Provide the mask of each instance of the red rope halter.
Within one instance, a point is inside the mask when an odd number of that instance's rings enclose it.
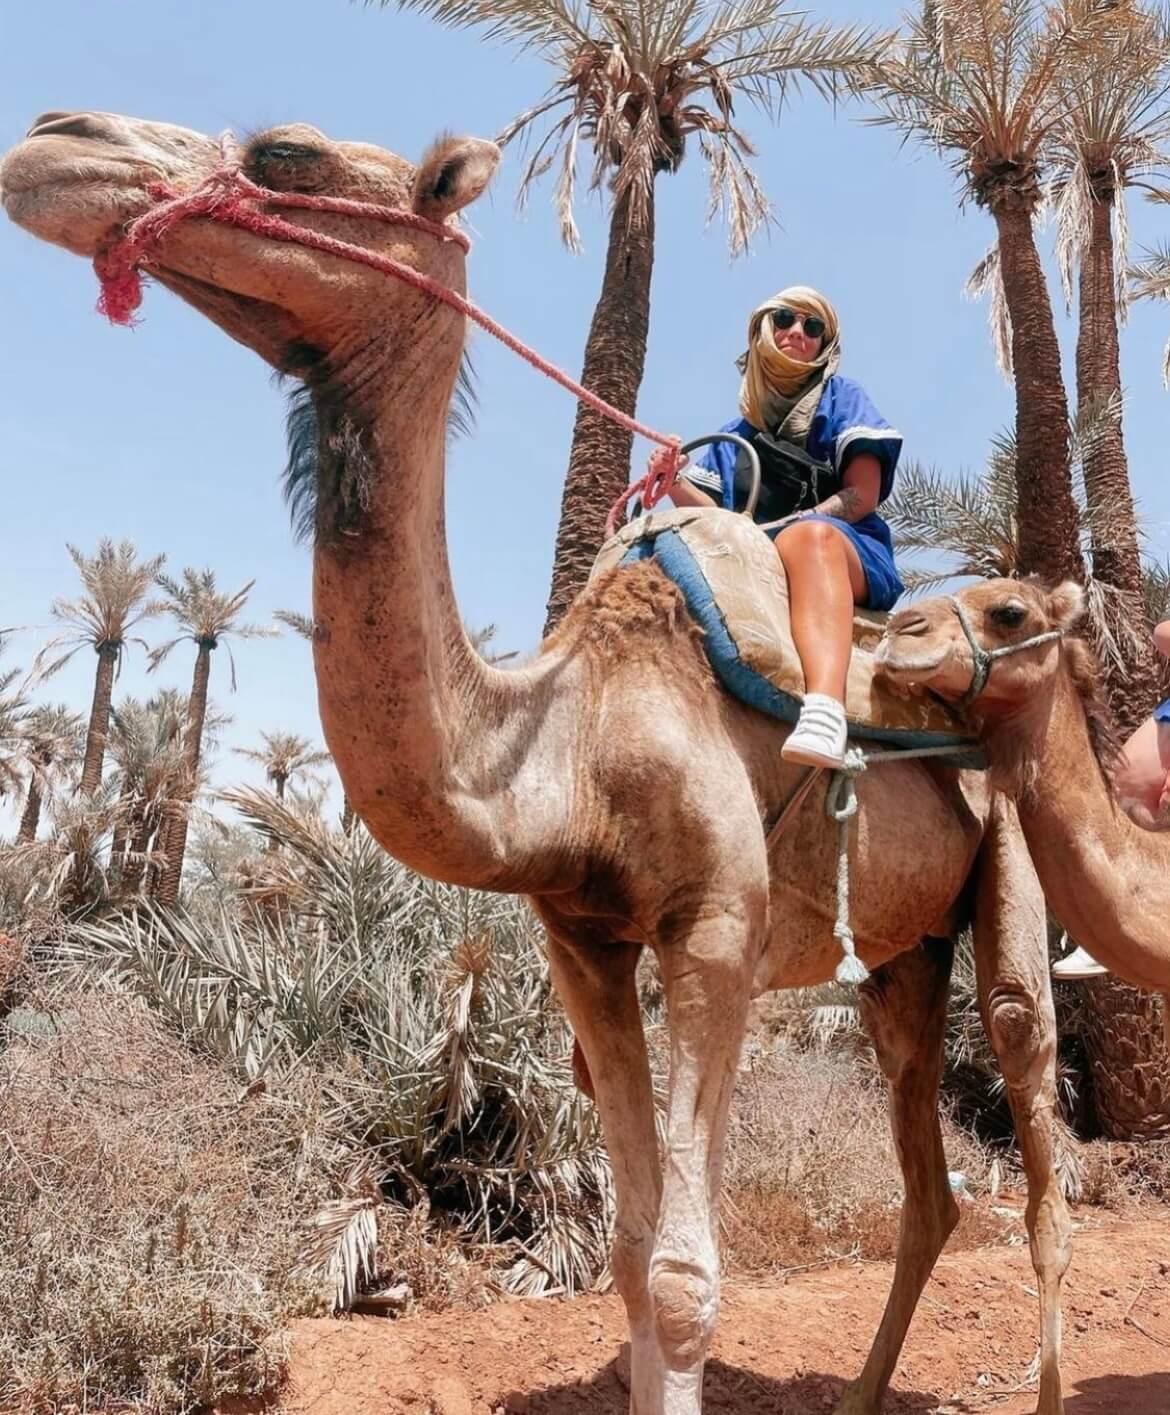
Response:
[[[433,222],[410,211],[336,197],[276,191],[258,186],[225,157],[224,164],[188,193],[180,193],[165,184],[152,184],[147,190],[157,204],[130,223],[122,237],[94,258],[101,289],[97,309],[116,324],[132,326],[143,296],[141,268],[150,262],[156,248],[179,221],[197,215],[271,239],[300,245],[363,264],[395,278],[452,307],[583,402],[625,430],[659,444],[650,457],[646,474],[627,488],[612,508],[606,521],[606,535],[612,535],[622,510],[638,494],[649,509],[666,496],[686,460],[681,451],[681,440],[655,431],[603,400],[522,342],[471,301],[401,261],[285,220],[265,208],[275,206],[329,212],[375,220],[420,231],[469,251],[471,242],[464,232],[446,223]]]

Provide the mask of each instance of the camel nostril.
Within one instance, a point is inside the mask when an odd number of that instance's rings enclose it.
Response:
[[[107,139],[113,136],[109,125],[101,116],[85,112],[63,112],[51,111],[38,116],[28,131],[28,137],[65,136],[95,139]]]
[[[888,628],[900,636],[920,636],[928,630],[928,623],[924,616],[912,614],[904,618],[899,615],[892,620]]]

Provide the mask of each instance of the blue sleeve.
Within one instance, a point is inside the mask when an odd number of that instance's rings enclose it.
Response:
[[[861,453],[869,453],[878,459],[881,470],[879,501],[884,501],[891,493],[903,438],[880,413],[862,387],[850,379],[834,376],[829,382],[815,416],[809,439],[811,454],[829,461],[839,476],[843,475],[853,457]]]
[[[738,448],[732,443],[724,441],[711,444],[699,450],[681,476],[699,489],[718,499],[725,508],[734,508],[734,481]],[[733,433],[749,439],[756,430],[742,416],[718,428],[720,432]]]

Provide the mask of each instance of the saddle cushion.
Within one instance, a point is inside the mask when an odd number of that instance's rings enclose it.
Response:
[[[703,629],[707,658],[726,689],[743,702],[787,723],[796,721],[805,690],[802,669],[791,634],[786,576],[773,542],[746,516],[719,509],[686,508],[652,512],[629,523],[602,546],[590,578],[612,568],[651,559],[680,587],[691,614]],[[888,616],[859,609],[854,618],[854,647],[848,672],[846,711],[851,736],[900,747],[954,747],[957,764],[976,765],[981,760],[971,729],[954,709],[934,698],[903,693],[875,675],[873,655]]]

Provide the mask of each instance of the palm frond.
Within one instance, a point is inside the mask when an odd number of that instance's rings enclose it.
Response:
[[[478,27],[489,37],[539,49],[555,69],[551,90],[512,119],[499,135],[502,143],[520,142],[527,155],[518,186],[518,202],[523,207],[536,180],[556,168],[554,203],[562,239],[575,252],[581,245],[574,211],[581,144],[593,147],[588,190],[612,189],[615,201],[626,201],[631,230],[645,229],[655,178],[678,169],[690,135],[698,135],[719,196],[712,209],[727,212],[732,254],[746,250],[755,232],[771,219],[771,208],[758,177],[746,163],[753,151],[747,136],[733,124],[734,101],[743,97],[775,118],[791,94],[802,87],[835,101],[859,89],[862,71],[879,62],[891,43],[890,36],[872,27],[811,22],[803,13],[779,14],[781,6],[761,0],[616,0],[580,5],[552,0],[399,0],[400,8],[414,9],[453,27]]]

